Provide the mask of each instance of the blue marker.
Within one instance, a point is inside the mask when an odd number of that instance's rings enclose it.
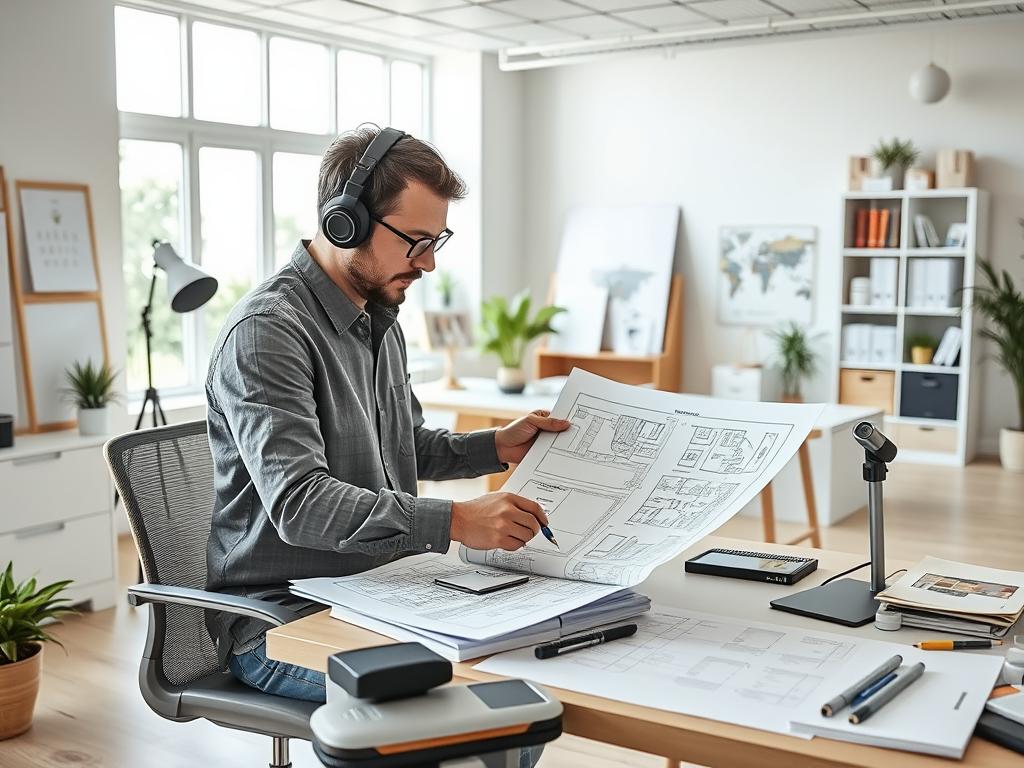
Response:
[[[543,535],[547,539],[557,547],[555,548],[560,548],[550,529],[546,526],[541,526],[540,530]]]
[[[851,703],[851,707],[857,706],[872,696],[897,677],[895,672],[889,674],[883,678],[856,695]]]

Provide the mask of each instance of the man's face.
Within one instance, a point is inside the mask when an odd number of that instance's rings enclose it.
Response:
[[[404,302],[406,291],[423,273],[433,271],[435,265],[432,247],[416,258],[406,259],[411,245],[385,227],[374,222],[372,235],[368,241],[353,251],[347,266],[348,277],[353,287],[364,299],[385,307],[396,307]],[[396,211],[382,218],[386,223],[414,240],[439,236],[446,228],[448,201],[439,197],[428,188],[417,182],[411,180],[400,194]]]

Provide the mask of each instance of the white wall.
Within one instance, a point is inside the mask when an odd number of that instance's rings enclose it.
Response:
[[[542,292],[555,265],[563,220],[570,205],[589,202],[674,201],[683,207],[682,262],[676,268],[686,276],[684,390],[707,394],[712,364],[732,361],[743,330],[716,323],[717,236],[720,226],[740,224],[804,224],[817,226],[819,237],[814,326],[831,334],[825,353],[832,359],[839,293],[840,195],[845,188],[847,156],[866,154],[880,136],[910,138],[923,150],[924,163],[933,163],[938,148],[972,148],[978,159],[978,185],[992,192],[990,239],[992,260],[1024,277],[1019,255],[1024,249],[1016,220],[1024,211],[1024,20],[1000,18],[992,22],[953,24],[935,30],[936,62],[952,74],[952,92],[938,105],[921,105],[907,95],[909,75],[929,60],[933,28],[680,52],[673,57],[646,55],[529,72],[526,76],[526,177],[532,181],[524,193],[529,284]],[[1012,384],[990,361],[983,368],[982,450],[995,453],[998,428],[1014,423]],[[809,399],[827,399],[833,391],[834,364],[829,363],[829,375],[813,382],[805,392]],[[629,233],[608,232],[628,249]]]
[[[118,123],[116,106],[113,15],[113,0],[31,0],[0,0],[0,165],[4,165],[15,232],[15,249],[24,268],[24,239],[21,230],[19,205],[14,195],[15,179],[85,184],[89,186],[108,343],[112,364],[123,371],[126,341],[121,260],[120,203],[118,176]],[[18,384],[21,403],[18,425],[27,426],[24,404],[24,381],[19,370]],[[124,411],[115,410],[115,429],[127,424]],[[124,392],[123,374],[118,387]]]

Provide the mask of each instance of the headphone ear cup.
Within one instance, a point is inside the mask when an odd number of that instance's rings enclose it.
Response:
[[[349,249],[357,247],[368,238],[370,227],[370,220],[368,211],[363,203],[351,195],[343,194],[333,198],[326,203],[321,214],[321,229],[328,241],[337,247]]]

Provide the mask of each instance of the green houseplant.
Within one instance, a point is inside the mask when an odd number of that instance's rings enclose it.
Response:
[[[812,349],[811,343],[821,337],[821,333],[813,337],[808,336],[807,331],[795,322],[791,321],[788,325],[768,332],[768,336],[776,343],[774,366],[781,372],[783,388],[782,402],[802,402],[800,389],[801,381],[810,378],[818,372],[818,353]]]
[[[1015,428],[1003,428],[1000,433],[1000,459],[1005,469],[1024,473],[1024,297],[1007,270],[998,271],[985,259],[978,258],[978,267],[986,284],[972,288],[972,307],[988,321],[990,327],[982,328],[979,335],[993,342],[996,348],[994,358],[1010,376],[1014,384],[1017,400],[1017,424]],[[1018,220],[1024,233],[1024,218]]]
[[[38,588],[34,577],[16,584],[13,575],[13,563],[9,563],[5,572],[0,577],[0,740],[22,734],[30,728],[40,680],[42,642],[60,643],[43,628],[42,623],[75,612],[62,604],[69,601],[58,595],[72,582],[62,581]]]
[[[892,189],[897,190],[903,188],[904,173],[907,168],[913,165],[920,155],[920,151],[915,147],[911,140],[901,141],[898,137],[894,137],[891,141],[887,142],[880,138],[878,144],[872,148],[872,158],[877,162],[881,175],[891,177],[893,181]]]
[[[437,291],[440,296],[443,308],[450,308],[454,293],[454,289],[457,282],[453,272],[447,269],[439,269],[436,276],[435,285]]]
[[[919,332],[910,335],[907,340],[907,344],[910,350],[911,363],[918,365],[927,365],[931,362],[938,343],[934,336],[927,333]]]
[[[517,294],[509,303],[503,296],[497,295],[482,303],[481,351],[497,355],[500,361],[497,379],[500,390],[510,393],[521,393],[525,386],[525,375],[522,368],[524,353],[529,342],[546,333],[556,333],[549,323],[555,315],[566,310],[562,307],[548,306],[539,309],[534,317],[530,319],[531,299],[528,289]]]
[[[78,421],[80,433],[84,435],[104,435],[109,433],[109,416],[108,405],[119,400],[120,396],[114,389],[117,372],[104,362],[97,368],[89,358],[84,365],[76,361],[65,372],[65,377],[69,386],[63,390],[64,397],[78,408]]]

